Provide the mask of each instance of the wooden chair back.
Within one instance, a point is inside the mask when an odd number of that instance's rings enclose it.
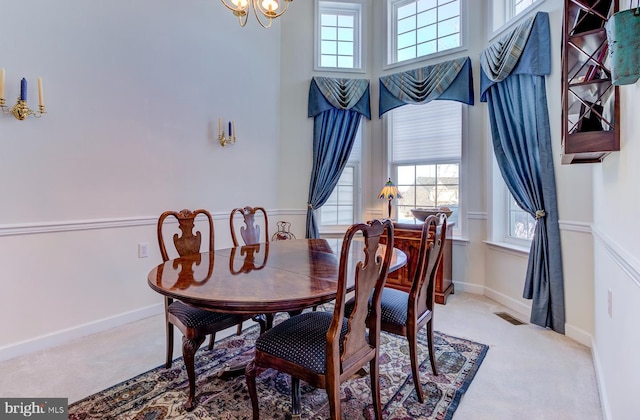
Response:
[[[202,253],[202,234],[199,230],[194,232],[195,226],[195,219],[200,213],[206,217],[208,224],[207,228],[208,234],[208,247],[205,251],[214,251],[214,226],[212,216],[207,210],[201,209],[193,211],[184,209],[179,212],[171,211],[166,211],[160,216],[157,226],[157,233],[158,241],[163,261],[165,262],[170,259],[167,250],[163,233],[166,219],[172,215],[178,222],[181,235],[176,232],[173,236],[173,243],[176,251],[180,257]]]
[[[362,364],[373,357],[373,351],[376,355],[380,329],[380,299],[387,276],[393,251],[393,226],[391,221],[387,219],[353,225],[346,232],[342,246],[338,282],[338,288],[331,325],[327,334],[327,382],[333,374],[336,380],[358,370]],[[361,232],[365,243],[363,260],[357,263],[355,271],[355,284],[354,307],[348,319],[348,331],[340,344],[340,334],[343,326],[347,287],[349,283],[347,262],[353,238]],[[387,244],[383,258],[378,254],[380,239],[384,234]],[[372,295],[371,306],[369,301]]]
[[[240,228],[240,235],[245,245],[257,244],[262,242],[267,243],[269,242],[268,226],[268,217],[265,209],[261,207],[255,207],[245,206],[247,207],[233,209],[230,215],[230,230],[233,243],[235,248],[240,245],[236,232],[234,220],[237,213],[241,214],[245,225]],[[259,224],[257,224],[255,218],[256,214],[262,215],[264,227],[264,236],[261,235],[261,229]]]
[[[442,214],[427,217],[422,227],[421,243],[415,276],[409,295],[409,319],[412,319],[412,311],[416,311],[417,319],[428,310],[432,311],[434,306],[435,292],[434,294],[435,283],[435,279],[442,257],[446,236],[446,228],[447,220],[446,215]],[[428,241],[431,234],[433,237],[433,241]]]

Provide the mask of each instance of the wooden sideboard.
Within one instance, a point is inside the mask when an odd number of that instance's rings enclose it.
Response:
[[[394,247],[395,247],[405,252],[407,256],[407,265],[388,275],[386,286],[404,291],[409,293],[416,269],[418,250],[419,252],[422,224],[406,224],[394,222]],[[454,285],[452,281],[452,238],[453,223],[447,225],[446,239],[443,251],[443,257],[436,276],[435,291],[435,302],[441,304],[446,304],[447,297],[450,293],[454,293]],[[429,239],[432,240],[434,234],[431,234]]]

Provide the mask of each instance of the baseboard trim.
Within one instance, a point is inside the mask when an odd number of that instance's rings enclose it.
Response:
[[[565,334],[566,336],[583,345],[590,348],[593,348],[593,339],[592,335],[585,331],[570,324],[565,323]]]
[[[605,378],[596,344],[595,338],[591,336],[591,349],[597,385],[599,395],[603,414],[604,420],[612,420],[611,412],[608,401],[608,394],[606,389]]]
[[[113,316],[67,329],[58,331],[38,337],[6,346],[0,348],[0,361],[9,360],[30,353],[65,344],[75,339],[101,332],[143,319],[160,314],[164,313],[164,304],[160,303]]]
[[[454,281],[455,291],[480,295],[484,295],[485,288],[484,286],[470,283]]]
[[[518,313],[528,318],[530,316],[531,308],[530,306],[521,302],[502,293],[492,289],[485,286],[484,295],[489,298]]]

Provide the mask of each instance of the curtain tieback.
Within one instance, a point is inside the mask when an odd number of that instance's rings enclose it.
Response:
[[[535,219],[537,220],[546,216],[546,212],[543,210],[537,210],[535,214]]]
[[[313,210],[315,210],[312,205],[308,203],[308,209]]]

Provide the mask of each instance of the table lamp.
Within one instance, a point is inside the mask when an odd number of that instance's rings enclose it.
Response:
[[[383,187],[379,194],[378,198],[388,200],[388,217],[391,218],[391,201],[395,198],[402,198],[402,197],[397,188],[390,179],[390,177]]]

